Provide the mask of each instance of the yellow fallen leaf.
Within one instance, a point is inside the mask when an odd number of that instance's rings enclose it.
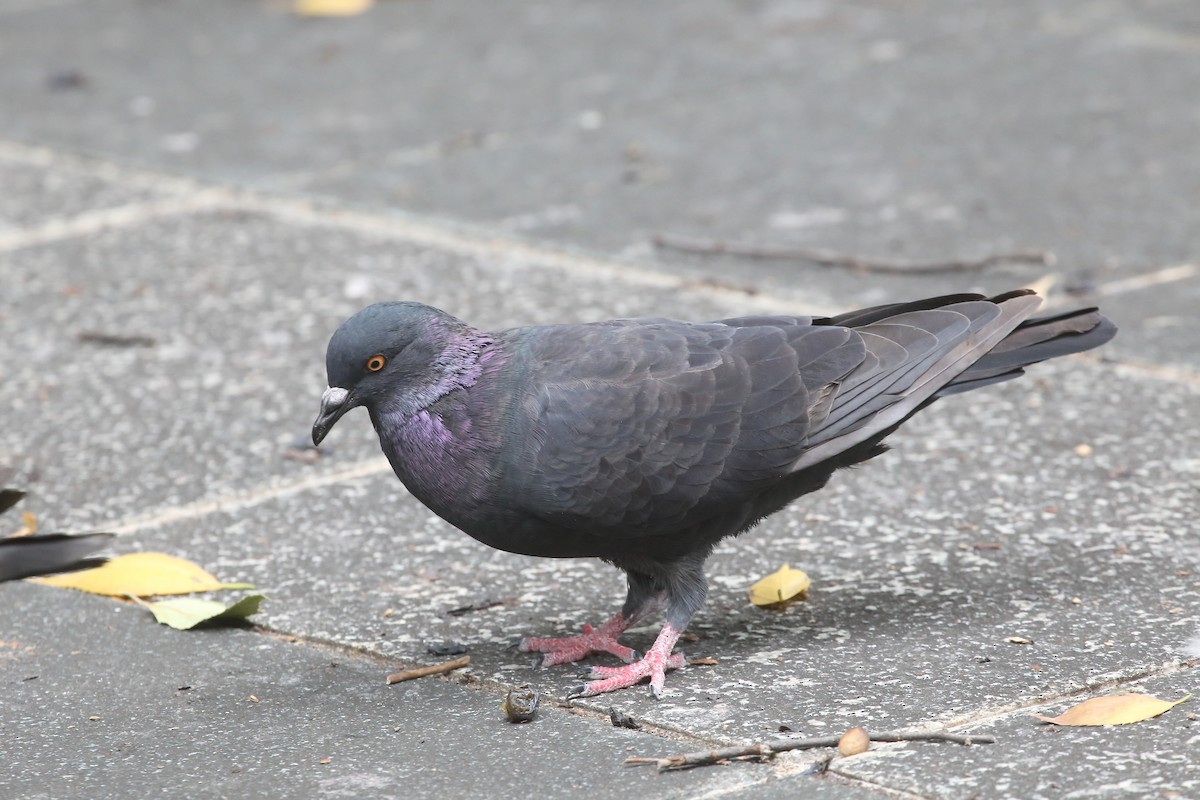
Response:
[[[373,4],[373,0],[295,0],[293,7],[294,12],[303,16],[349,16],[361,14],[368,10]]]
[[[229,606],[219,601],[185,597],[179,597],[142,604],[152,612],[158,622],[180,630],[190,629],[202,623],[220,621],[243,620],[258,611],[261,603],[265,599],[263,595],[250,595]]]
[[[751,603],[758,606],[765,606],[780,603],[806,593],[811,584],[809,577],[801,570],[792,569],[789,565],[785,564],[777,571],[753,584],[749,590],[749,598]]]
[[[1144,694],[1126,694],[1092,698],[1069,709],[1062,714],[1053,718],[1035,714],[1039,720],[1061,726],[1095,726],[1129,724],[1138,722],[1158,716],[1191,697],[1190,694],[1174,702],[1166,701]]]
[[[107,596],[131,596],[172,595],[228,589],[252,589],[253,585],[223,583],[198,565],[188,560],[161,553],[146,552],[117,556],[100,567],[52,577],[31,579],[37,582],[62,588],[70,588]]]

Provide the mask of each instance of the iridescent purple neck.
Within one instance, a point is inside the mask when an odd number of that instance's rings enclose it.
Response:
[[[432,338],[446,342],[444,348],[431,364],[429,380],[421,383],[399,387],[389,398],[376,409],[372,409],[372,415],[393,424],[400,424],[452,392],[474,385],[482,372],[484,360],[496,338],[488,334],[474,329],[452,318],[431,320]],[[447,321],[458,324],[452,327]]]

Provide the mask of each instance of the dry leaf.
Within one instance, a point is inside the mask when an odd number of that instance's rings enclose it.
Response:
[[[1177,705],[1190,698],[1190,694],[1174,702],[1164,701],[1152,696],[1143,694],[1126,694],[1091,698],[1069,709],[1058,716],[1053,718],[1035,714],[1039,720],[1061,726],[1095,726],[1129,724],[1138,722],[1158,716]]]
[[[855,726],[847,730],[840,739],[837,746],[839,753],[843,756],[852,756],[868,751],[870,744],[870,739],[868,734],[865,729],[859,726]]]
[[[180,630],[190,629],[202,623],[213,621],[243,620],[257,612],[265,597],[261,595],[250,595],[229,606],[218,601],[184,597],[175,598],[142,604],[152,612],[158,622]]]
[[[793,569],[787,563],[777,571],[753,584],[749,590],[749,598],[751,603],[758,606],[766,606],[783,602],[797,596],[803,596],[811,585],[811,581],[804,571]]]
[[[73,588],[99,595],[144,597],[154,595],[172,595],[228,589],[253,589],[252,584],[233,584],[223,583],[191,561],[161,553],[148,552],[128,554],[116,557],[99,567],[59,576],[31,579],[37,582],[62,588]]]
[[[373,0],[295,0],[293,7],[294,12],[303,16],[351,16],[360,14],[368,10],[373,4]]]

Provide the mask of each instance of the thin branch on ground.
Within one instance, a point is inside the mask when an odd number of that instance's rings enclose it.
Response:
[[[795,750],[837,747],[842,736],[829,736],[797,739],[779,739],[767,742],[728,747],[710,751],[702,751],[667,757],[629,757],[623,762],[628,765],[655,765],[659,771],[663,771],[711,765],[737,759],[768,759],[779,753]],[[912,741],[942,741],[961,745],[990,744],[995,742],[994,737],[985,735],[961,735],[935,731],[919,731],[911,732],[896,731],[869,734],[870,741],[885,743]]]
[[[387,677],[387,684],[391,685],[396,683],[438,674],[444,674],[469,665],[470,661],[470,655],[465,655],[454,659],[434,665],[406,670],[392,674]]]
[[[1057,260],[1053,252],[1033,249],[993,254],[980,258],[934,262],[900,261],[845,254],[823,249],[794,247],[781,245],[762,245],[659,233],[652,236],[653,243],[657,247],[704,255],[726,254],[758,259],[806,261],[822,266],[845,268],[865,272],[904,274],[930,274],[960,271],[973,271],[1004,263],[1028,263],[1051,265]]]

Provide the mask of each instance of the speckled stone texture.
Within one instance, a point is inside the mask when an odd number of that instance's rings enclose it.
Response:
[[[1119,729],[1055,729],[1033,719],[1095,694],[1139,689],[1173,700],[1197,689],[1195,663],[1180,650],[1200,625],[1200,331],[1200,267],[1195,262],[1200,165],[1191,155],[1200,18],[1191,2],[996,3],[718,3],[637,5],[530,2],[506,9],[451,0],[380,3],[367,17],[301,21],[273,3],[0,2],[0,381],[0,464],[13,466],[43,529],[117,529],[116,553],[157,549],[194,559],[228,580],[253,581],[269,598],[254,627],[177,633],[134,606],[26,584],[0,586],[1,797],[412,797],[921,798],[1200,797],[1194,700],[1155,720]],[[490,551],[433,516],[396,482],[361,411],[342,420],[314,463],[301,451],[324,387],[323,346],[338,322],[373,299],[406,298],[433,304],[482,327],[656,314],[697,319],[769,311],[817,313],[948,291],[999,291],[1050,276],[1049,309],[1099,302],[1123,330],[1105,349],[1033,368],[1024,379],[936,404],[891,438],[892,450],[716,550],[707,570],[713,590],[682,648],[718,663],[672,672],[657,703],[645,687],[562,706],[577,668],[536,669],[508,644],[518,635],[563,635],[607,619],[625,594],[618,571],[598,562],[541,560]],[[789,735],[837,735],[850,726],[962,730],[996,736],[996,745],[899,744],[828,762],[829,751],[787,753],[768,765],[726,765],[667,775],[620,764],[626,755],[667,755]],[[1045,247],[1058,261],[910,276],[654,250],[654,231],[788,244],[920,263]],[[778,611],[749,606],[746,587],[786,562],[813,577],[809,598]],[[439,660],[429,645],[462,644],[473,662],[453,676],[386,687],[387,673]],[[539,687],[544,710],[531,725],[505,724],[498,703],[510,685]],[[632,715],[642,731],[613,729],[609,708]],[[91,334],[141,337],[149,344],[106,345]],[[623,637],[646,648],[658,619]]]

